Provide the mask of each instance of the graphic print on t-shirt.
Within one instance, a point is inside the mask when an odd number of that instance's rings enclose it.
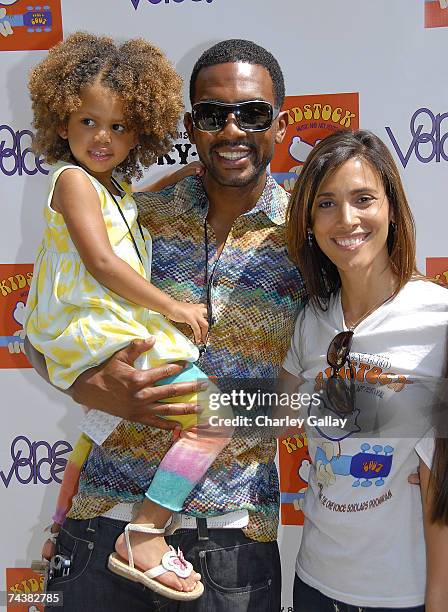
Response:
[[[388,417],[379,411],[390,399],[391,392],[399,393],[411,382],[405,376],[396,374],[390,370],[391,365],[388,356],[350,353],[350,364],[339,372],[339,388],[345,389],[347,400],[346,409],[343,414],[332,399],[331,386],[329,382],[332,372],[331,366],[319,372],[315,378],[315,391],[320,392],[322,403],[318,406],[309,404],[308,417],[313,417],[314,430],[318,435],[313,459],[317,482],[321,488],[334,484],[338,476],[348,478],[353,488],[384,487],[392,469],[394,446],[383,439],[371,440],[379,430],[379,420],[383,430]],[[343,416],[347,424],[342,428],[330,427],[326,426],[326,418],[330,415]],[[352,443],[347,445],[342,442],[356,435],[359,440],[359,446],[355,451]],[[350,450],[343,450],[342,446],[350,446]],[[363,432],[367,438],[362,439]]]
[[[327,485],[334,483],[338,475],[352,478],[352,487],[370,487],[373,483],[378,487],[383,486],[390,473],[392,465],[394,448],[389,445],[372,445],[366,442],[360,443],[360,452],[353,455],[347,454],[338,454],[337,446],[331,442],[322,442],[317,448],[314,460],[318,484]]]

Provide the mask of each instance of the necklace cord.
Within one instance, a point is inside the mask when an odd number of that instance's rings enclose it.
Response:
[[[106,190],[114,201],[131,238],[134,248],[141,263],[144,269],[145,268],[142,256],[139,250],[134,236],[124,214],[122,209],[117,200],[115,196],[105,184],[100,183]],[[115,187],[119,192],[123,191],[117,180],[112,176],[111,181]],[[145,244],[145,240],[142,228],[139,220],[137,215],[137,223],[141,237]],[[90,175],[84,167],[76,160],[74,160],[74,164],[79,167],[83,169],[86,173]]]
[[[207,223],[206,217],[204,220],[204,239],[205,261],[205,273],[204,282],[206,289],[206,296],[207,318],[208,324],[209,326],[205,342],[200,350],[201,356],[207,351],[207,345],[211,329],[214,323],[212,300],[212,288],[215,272],[221,256],[223,249],[222,249],[213,265],[211,272],[209,277],[209,239]]]
[[[135,238],[127,221],[123,211],[120,205],[115,196],[108,188],[109,187],[104,186],[107,191],[112,198],[115,203],[120,214],[126,226],[131,239],[135,250],[142,265],[144,268],[144,264],[142,256],[138,248]],[[137,223],[142,240],[145,242],[143,231],[139,220],[137,215]],[[116,180],[112,177],[113,184],[119,191],[121,188]]]

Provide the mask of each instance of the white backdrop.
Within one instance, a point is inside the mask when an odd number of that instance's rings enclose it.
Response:
[[[288,95],[359,92],[360,126],[373,130],[391,147],[399,164],[417,224],[418,262],[423,272],[426,268],[426,258],[448,256],[446,241],[448,172],[443,145],[448,122],[442,115],[448,111],[448,92],[446,81],[447,27],[425,28],[425,1],[418,0],[207,0],[61,0],[64,35],[80,29],[121,38],[144,36],[163,48],[185,79],[185,93],[191,68],[201,52],[219,40],[238,37],[251,39],[271,50],[278,59],[284,71]],[[33,558],[39,558],[43,527],[49,522],[57,491],[56,483],[44,484],[40,478],[23,485],[30,471],[29,463],[19,461],[17,450],[22,449],[21,459],[29,457],[24,440],[17,442],[13,453],[10,446],[17,436],[24,436],[31,442],[46,441],[52,446],[59,441],[74,441],[77,436],[78,407],[42,382],[31,369],[3,367],[0,371],[1,397],[3,416],[0,432],[0,493],[2,528],[0,563],[4,567],[27,567]],[[30,128],[31,113],[26,87],[28,70],[47,53],[43,50],[25,51],[7,51],[0,36],[0,130],[0,163],[1,215],[0,264],[32,264],[43,226],[42,217],[46,178],[40,171],[32,175],[14,168],[14,160],[7,148],[15,148],[7,125],[15,132]],[[299,527],[283,527],[280,532],[284,579],[284,609],[291,605],[290,587],[293,573],[293,562],[301,534]],[[41,462],[38,476],[49,481],[48,462]],[[35,168],[34,156],[27,154],[23,157],[30,172]],[[10,316],[1,304],[2,291],[0,283],[0,310],[2,318]],[[160,175],[164,167],[155,167],[147,176]],[[428,110],[419,114],[411,127],[411,117],[422,107]],[[44,456],[42,444],[36,452],[36,463]],[[22,152],[30,144],[26,134],[21,141]],[[0,357],[8,351],[4,341],[0,346]],[[405,168],[399,159],[409,156]],[[8,13],[16,12],[13,6],[7,6]],[[63,452],[62,443],[53,450]],[[431,3],[439,10],[439,1]],[[0,588],[4,589],[4,571]]]

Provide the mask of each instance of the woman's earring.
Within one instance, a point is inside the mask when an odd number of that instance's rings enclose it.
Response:
[[[313,248],[314,242],[313,237],[313,233],[311,229],[309,229],[307,230],[307,234],[308,244],[309,248]]]

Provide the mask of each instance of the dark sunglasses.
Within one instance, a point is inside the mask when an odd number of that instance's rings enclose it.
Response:
[[[251,100],[233,104],[216,101],[210,101],[198,102],[192,106],[192,119],[194,127],[200,131],[211,132],[216,132],[221,130],[225,127],[229,114],[233,114],[236,122],[240,130],[250,132],[266,131],[270,128],[274,119],[274,111],[276,111],[270,103],[262,100]]]
[[[327,396],[335,411],[339,414],[351,414],[355,409],[355,400],[356,394],[354,380],[354,374],[349,357],[350,352],[354,335],[353,331],[346,331],[338,334],[334,337],[329,346],[327,353],[327,361],[332,369],[331,377],[326,381]],[[348,362],[349,383],[344,379],[339,376],[339,372]]]

